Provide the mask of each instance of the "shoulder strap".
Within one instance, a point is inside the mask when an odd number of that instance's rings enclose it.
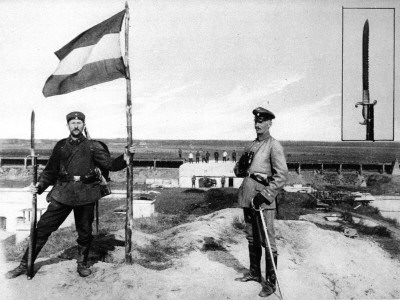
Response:
[[[106,181],[110,181],[111,180],[109,176],[109,170],[104,169],[99,166],[96,166],[96,165],[93,158],[95,149],[94,148],[93,142],[96,142],[100,144],[109,155],[110,153],[108,147],[105,143],[101,141],[89,139],[90,144],[91,158],[91,163],[93,167],[98,167],[100,170],[103,176],[106,180]]]

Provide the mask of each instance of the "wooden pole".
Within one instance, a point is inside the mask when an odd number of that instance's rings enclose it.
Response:
[[[132,240],[133,218],[133,155],[129,154],[129,159],[127,163],[127,192],[126,211],[125,234],[125,262],[128,264],[132,264],[132,257],[131,253],[132,249]],[[126,2],[125,7],[126,10],[125,15],[125,68],[126,76],[127,98],[126,108],[127,126],[127,145],[128,151],[132,144],[132,116],[131,85],[129,65],[129,11],[128,2]]]

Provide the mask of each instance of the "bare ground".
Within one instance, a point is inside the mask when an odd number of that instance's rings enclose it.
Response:
[[[168,268],[161,270],[146,268],[138,264],[126,265],[117,261],[123,261],[124,247],[117,247],[105,260],[114,262],[98,262],[92,266],[93,274],[86,278],[78,277],[76,271],[76,264],[74,260],[44,259],[36,265],[40,266],[33,280],[28,281],[24,275],[12,280],[0,280],[1,299],[255,299],[262,286],[256,282],[242,283],[233,280],[248,269],[247,243],[243,232],[231,226],[236,216],[241,218],[241,209],[229,208],[204,216],[199,217],[193,221],[165,231],[157,236],[135,232],[136,247],[148,245],[155,239],[159,240],[160,246],[171,245],[179,245],[179,253],[171,258],[171,263]],[[324,230],[307,221],[283,221],[279,220],[275,222],[279,254],[278,278],[284,299],[400,299],[400,289],[398,285],[400,278],[400,263],[391,257],[375,243],[368,239],[351,239],[338,232]],[[0,271],[4,273],[18,264],[2,261],[0,265]],[[210,250],[210,241],[217,245],[216,250]],[[116,232],[117,238],[123,239],[123,232]],[[134,253],[135,260],[140,259],[140,253]],[[278,299],[276,294],[268,299]]]

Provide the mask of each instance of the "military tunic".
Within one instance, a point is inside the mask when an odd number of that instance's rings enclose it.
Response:
[[[88,140],[83,135],[74,141],[71,137],[59,141],[54,148],[49,160],[39,179],[38,193],[40,194],[51,184],[55,185],[50,193],[50,197],[60,203],[72,206],[78,206],[93,203],[101,198],[99,181],[86,183],[80,179],[93,172],[95,165],[111,171],[117,171],[127,167],[122,155],[114,160],[112,160],[109,154],[99,142]]]
[[[250,255],[255,255],[259,261],[261,254],[261,246],[263,238],[262,228],[259,212],[254,211],[251,207],[251,201],[257,193],[261,193],[271,204],[265,203],[261,204],[271,246],[273,252],[277,253],[273,220],[275,219],[276,197],[279,191],[284,185],[288,175],[288,171],[285,157],[282,146],[267,132],[252,142],[245,150],[247,152],[254,152],[253,160],[247,172],[247,177],[245,177],[239,189],[238,198],[238,203],[243,209],[246,226],[245,230],[247,239],[249,244]],[[234,171],[237,176],[238,169],[238,163],[236,163]]]
[[[35,258],[47,241],[52,232],[58,229],[73,210],[75,221],[75,226],[78,233],[78,237],[77,242],[81,253],[87,257],[93,237],[92,234],[92,223],[94,219],[94,209],[95,201],[101,198],[99,182],[96,180],[86,183],[80,179],[91,172],[92,168],[96,165],[100,166],[111,171],[115,171],[123,169],[126,165],[122,155],[114,160],[111,159],[109,154],[102,146],[99,142],[87,140],[82,134],[76,141],[70,137],[59,141],[54,148],[49,160],[39,179],[38,193],[41,194],[50,185],[55,185],[48,196],[49,205],[47,209],[40,219],[37,225],[37,240],[34,254]],[[22,259],[26,262],[28,255],[28,248]]]
[[[263,209],[275,209],[276,207],[275,199],[279,191],[284,185],[288,175],[288,171],[285,156],[282,147],[279,142],[272,137],[267,133],[252,142],[250,146],[246,148],[245,152],[254,152],[253,160],[248,170],[248,176],[245,177],[239,190],[239,205],[242,207],[251,207],[251,201],[259,191],[272,204],[268,205],[264,202],[261,207]],[[261,181],[267,181],[268,185],[267,186],[261,183]],[[259,181],[254,180],[250,175],[256,177]],[[235,174],[237,171],[238,163],[235,167]]]

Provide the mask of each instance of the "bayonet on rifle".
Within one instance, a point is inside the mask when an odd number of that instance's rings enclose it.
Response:
[[[29,249],[28,256],[28,260],[27,279],[32,279],[34,272],[34,265],[35,253],[34,253],[36,246],[36,234],[37,212],[37,195],[33,193],[32,198],[32,207],[30,233]],[[32,177],[32,182],[36,187],[37,181],[37,156],[35,153],[35,113],[36,112],[32,111],[31,118],[31,153],[30,158],[31,156],[33,179]]]
[[[362,102],[357,102],[355,106],[362,105],[362,115],[364,119],[363,122],[360,122],[361,125],[366,125],[366,140],[374,141],[374,106],[377,102],[375,99],[372,103],[370,102],[369,87],[369,23],[367,18],[364,24],[363,32],[362,45],[362,71],[363,93]]]

